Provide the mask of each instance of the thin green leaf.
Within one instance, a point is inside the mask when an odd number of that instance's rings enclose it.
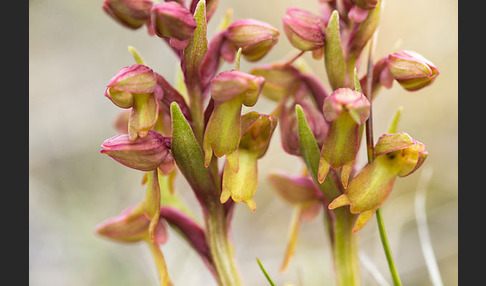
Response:
[[[341,87],[345,87],[346,83],[346,67],[344,59],[344,56],[341,45],[340,33],[339,24],[339,14],[337,10],[334,10],[331,16],[326,30],[325,41],[325,58],[324,56],[326,70],[330,84],[334,90]]]
[[[318,169],[320,157],[320,151],[318,145],[305,117],[305,115],[301,105],[297,104],[296,107],[297,120],[298,124],[299,142],[299,148],[303,159],[312,177],[317,181]]]
[[[275,286],[275,284],[272,280],[271,278],[266,271],[262,264],[258,258],[256,258],[258,264],[260,268],[265,276],[267,280],[271,286]]]
[[[301,156],[308,169],[309,173],[320,188],[326,198],[331,200],[335,198],[341,194],[340,192],[334,184],[332,179],[329,179],[330,176],[327,176],[326,180],[321,184],[318,183],[318,172],[320,157],[320,151],[316,140],[309,126],[302,108],[298,103],[296,106],[297,121],[298,123],[299,143],[299,147],[301,154]]]
[[[190,126],[176,102],[173,102],[170,107],[171,111],[172,127],[172,145],[171,150],[177,165],[183,175],[196,193],[199,199],[206,199],[210,196],[217,196],[210,198],[213,201],[218,199],[214,185],[208,172],[204,165],[204,155],[198,143]]]
[[[199,82],[199,69],[208,49],[207,34],[206,9],[206,3],[204,0],[200,0],[197,5],[194,14],[194,18],[197,24],[197,27],[194,32],[193,36],[184,50],[183,57],[182,66],[186,83],[190,89],[194,88]]]

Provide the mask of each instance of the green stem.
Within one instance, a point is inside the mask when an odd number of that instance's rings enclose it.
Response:
[[[388,263],[392,278],[395,286],[401,286],[402,284],[399,277],[398,272],[395,266],[393,258],[391,252],[384,224],[380,208],[376,212],[376,216],[382,243]]]
[[[207,198],[203,202],[204,206],[205,230],[206,237],[217,278],[220,286],[238,286],[242,285],[240,281],[240,276],[236,266],[236,260],[233,248],[228,236],[227,222],[223,206],[220,202],[218,196],[208,194]],[[200,88],[194,88],[189,92],[190,98],[190,108],[192,117],[193,129],[196,139],[202,148],[203,145],[204,123],[204,114],[203,109],[202,94]],[[218,173],[218,166],[216,158],[212,159],[208,171],[212,177],[217,190],[221,190],[220,185],[220,177]]]
[[[387,260],[393,281],[395,286],[399,286],[402,285],[396,268],[389,244],[383,219],[381,214],[381,210],[377,208],[376,215],[377,221],[379,228],[380,237]],[[374,159],[374,144],[373,135],[372,112],[372,98],[371,94],[367,94],[367,97],[370,103],[370,112],[368,120],[366,122],[366,135],[367,151],[368,163],[371,163]],[[371,93],[373,64],[372,59],[373,44],[374,42],[373,37],[370,41],[369,55],[368,59],[367,86],[366,90]]]
[[[226,225],[226,218],[222,204],[218,202],[215,202],[208,207],[208,211],[205,215],[206,223],[206,235],[211,254],[216,272],[219,279],[219,285],[226,286],[237,286],[242,285],[236,263],[233,246],[230,241],[228,235],[228,231]]]
[[[202,93],[199,88],[195,88],[189,92],[189,96],[190,100],[189,104],[192,120],[193,126],[193,130],[195,137],[197,141],[202,148],[203,144],[204,120],[204,115],[202,97]]]
[[[349,212],[349,207],[343,207],[333,210],[335,216],[334,225],[333,253],[335,269],[336,273],[337,285],[344,286],[356,286],[361,285],[359,271],[359,259],[357,253],[358,248],[357,245],[357,236],[352,231],[355,219],[354,215]]]

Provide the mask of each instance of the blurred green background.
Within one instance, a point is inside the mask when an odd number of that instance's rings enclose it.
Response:
[[[120,68],[135,63],[126,48],[130,45],[136,47],[151,67],[172,83],[175,78],[174,72],[178,63],[172,53],[159,38],[148,36],[145,28],[135,31],[124,29],[102,11],[102,1],[30,0],[29,5],[29,281],[32,286],[83,285],[157,285],[157,276],[151,255],[144,244],[127,245],[114,243],[96,235],[93,230],[100,223],[141,200],[146,189],[140,184],[142,173],[122,166],[99,152],[101,142],[117,134],[111,125],[119,110],[103,94],[107,84]],[[396,82],[391,90],[383,89],[374,104],[375,141],[384,131],[398,106],[404,107],[399,128],[427,145],[429,156],[422,168],[411,176],[397,180],[394,190],[382,209],[395,262],[404,285],[431,285],[420,244],[415,215],[415,195],[423,173],[433,172],[427,185],[426,206],[428,229],[444,285],[458,285],[458,4],[455,0],[385,1],[374,59],[402,49],[415,50],[433,62],[440,70],[440,75],[433,85],[415,93],[406,92]],[[241,274],[246,285],[268,285],[255,260],[259,258],[278,285],[333,285],[334,279],[328,244],[321,215],[313,221],[303,223],[295,256],[285,274],[278,271],[285,249],[292,208],[275,195],[265,178],[266,173],[277,170],[299,173],[302,166],[300,161],[282,150],[277,129],[266,156],[258,162],[260,181],[256,196],[257,210],[252,214],[245,205],[238,205],[234,213],[232,233]],[[295,52],[283,33],[281,19],[287,7],[297,7],[317,13],[317,0],[298,1],[292,0],[222,0],[207,32],[212,35],[220,18],[229,7],[234,8],[234,19],[253,18],[267,22],[282,31],[277,47],[258,63],[270,63]],[[168,242],[162,246],[173,282],[177,285],[214,285],[213,279],[195,253],[171,230]],[[361,254],[391,284],[390,276],[375,220],[373,219],[358,235]],[[183,179],[179,175],[176,187],[179,194],[199,213],[199,208]],[[326,82],[324,63],[305,55],[305,59],[316,75]],[[254,109],[263,112],[270,112],[274,104],[262,97]],[[363,265],[362,274],[365,285],[380,285]],[[240,68],[246,72],[254,65],[243,60]],[[360,153],[359,161],[365,164],[365,155]]]

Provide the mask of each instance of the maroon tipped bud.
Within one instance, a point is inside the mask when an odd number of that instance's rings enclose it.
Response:
[[[227,29],[226,37],[236,49],[242,48],[242,54],[248,61],[255,61],[260,59],[265,56],[268,52],[278,41],[279,31],[275,28],[268,24],[263,22],[251,19],[240,19],[242,20],[237,20],[231,25]]]
[[[388,67],[395,80],[397,80],[401,86],[410,91],[415,91],[420,89],[433,83],[439,74],[439,71],[435,65],[421,55],[413,51],[401,51],[389,55],[387,62]]]
[[[156,34],[160,37],[167,37],[174,38],[180,41],[187,40],[191,38],[197,26],[196,22],[190,11],[175,1],[163,2],[152,7],[152,22]]]
[[[215,101],[217,103],[225,102],[233,98],[238,95],[243,94],[244,99],[243,104],[247,106],[252,106],[255,104],[262,89],[265,79],[261,76],[252,75],[238,70],[233,70],[229,71],[220,72],[216,77],[211,80],[211,96]]]
[[[283,25],[285,33],[291,44],[298,49],[305,51],[318,49],[324,46],[324,39],[325,35],[324,32],[325,27],[324,20],[317,16],[307,11],[295,8],[287,9],[286,14],[283,18]]]
[[[128,28],[134,29],[138,29],[150,20],[150,13],[153,3],[151,0],[105,0],[102,7],[104,11],[108,14],[114,19],[124,26]]]
[[[128,167],[143,171],[151,171],[166,163],[167,160],[173,160],[173,158],[170,154],[170,137],[164,137],[155,131],[149,130],[145,138],[139,138],[131,141],[128,134],[121,134],[111,138],[103,142],[101,153],[106,154],[118,162]]]

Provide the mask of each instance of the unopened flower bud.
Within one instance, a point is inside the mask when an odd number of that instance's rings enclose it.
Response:
[[[155,5],[152,9],[152,22],[156,34],[160,37],[167,37],[174,38],[180,41],[187,40],[191,38],[197,26],[193,16],[189,10],[177,3],[179,2],[171,1],[169,2],[165,2]]]
[[[113,18],[124,26],[133,29],[138,29],[150,20],[150,13],[153,3],[151,0],[105,0],[103,4],[103,10]]]
[[[304,10],[296,8],[288,8],[286,14],[283,18],[283,25],[285,33],[290,43],[296,48],[305,51],[315,50],[323,47],[325,34],[324,33],[325,27],[324,20],[314,14]]]
[[[263,22],[251,19],[243,19],[232,22],[234,23],[227,28],[226,38],[232,43],[236,50],[242,47],[242,54],[248,61],[257,61],[266,55],[269,51],[278,41],[279,31],[275,28],[268,24]]]
[[[102,147],[101,153],[106,154],[118,162],[128,167],[142,171],[153,171],[168,160],[173,160],[173,157],[169,155],[170,141],[170,137],[165,137],[154,131],[150,130],[145,138],[138,138],[133,141],[131,141],[128,134],[120,134],[104,141]]]
[[[243,103],[247,106],[252,106],[255,104],[262,89],[265,79],[261,76],[253,75],[237,70],[228,71],[222,72],[211,80],[211,96],[216,103],[223,103],[241,94],[244,98]]]
[[[413,51],[401,51],[389,55],[387,61],[388,68],[393,76],[399,83],[404,88],[409,91],[415,91],[420,89],[433,83],[439,74],[439,71],[435,65],[421,55]]]

